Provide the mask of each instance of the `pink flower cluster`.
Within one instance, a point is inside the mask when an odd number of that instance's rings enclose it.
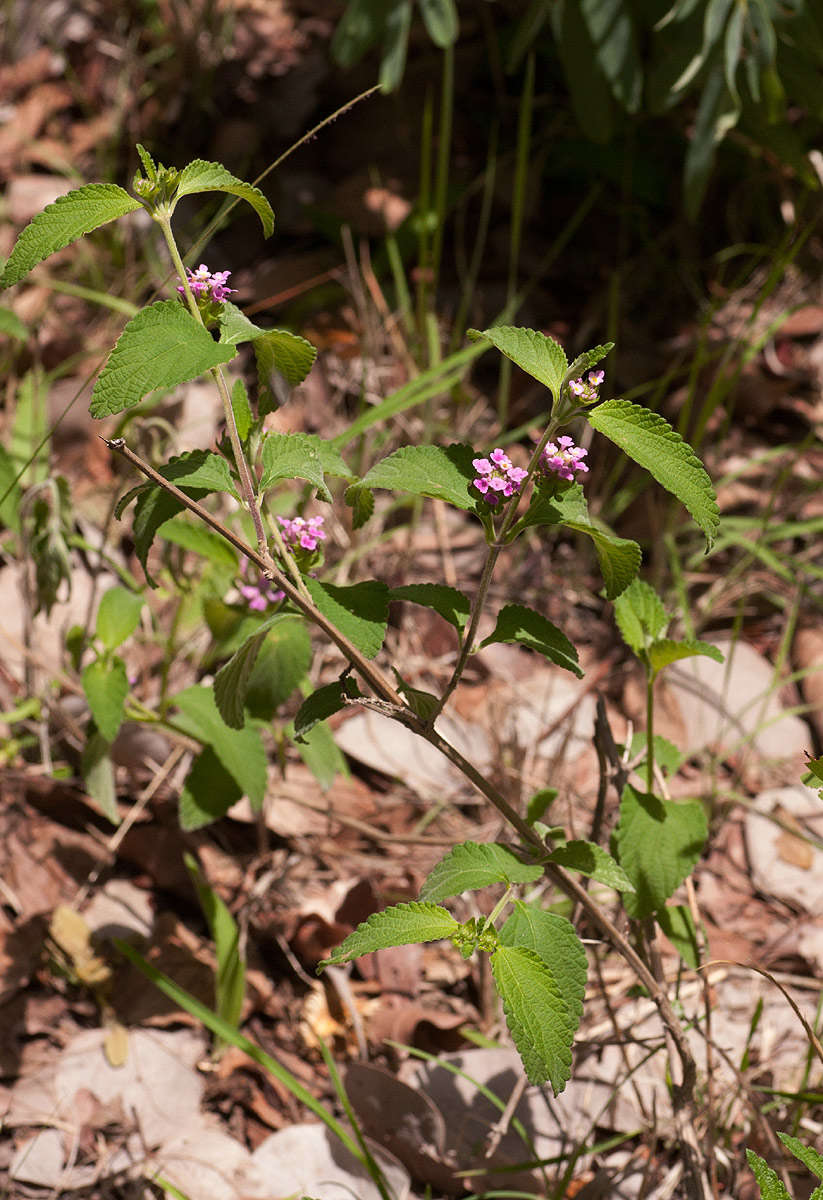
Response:
[[[570,381],[569,388],[574,395],[585,402],[591,402],[597,399],[598,394],[597,390],[605,378],[605,371],[589,369],[581,378]]]
[[[490,505],[495,506],[501,496],[508,498],[518,492],[528,473],[525,469],[514,466],[509,458],[501,448],[495,448],[487,458],[473,458],[473,466],[478,473],[477,477],[473,481],[473,485]]]
[[[277,603],[284,598],[284,592],[274,588],[269,580],[261,574],[256,584],[245,584],[240,587],[239,591],[251,610],[259,612],[265,611],[269,604]]]
[[[201,264],[196,271],[186,268],[190,288],[195,297],[220,303],[226,300],[231,295],[237,291],[226,286],[230,271],[224,271],[211,273],[205,264]],[[178,293],[185,294],[185,290],[182,284],[177,287]]]
[[[557,473],[561,478],[569,481],[574,480],[574,471],[588,472],[589,468],[582,460],[588,454],[587,449],[575,446],[572,438],[568,436],[561,436],[554,442],[548,442],[541,455],[540,467],[543,471]]]
[[[326,539],[326,533],[323,528],[324,519],[321,515],[306,519],[299,517],[291,519],[278,517],[284,542],[288,546],[294,548],[299,547],[308,551],[314,551],[317,547],[318,542]]]

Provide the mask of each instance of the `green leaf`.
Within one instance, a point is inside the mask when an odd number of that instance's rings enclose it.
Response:
[[[175,725],[212,748],[217,757],[255,808],[259,809],[263,801],[267,783],[266,756],[258,731],[247,724],[243,729],[233,729],[227,726],[221,717],[211,687],[195,685],[173,696],[172,702],[180,711],[175,720]]]
[[[265,238],[271,237],[274,227],[274,216],[271,206],[266,198],[259,189],[234,177],[221,164],[198,159],[191,162],[181,171],[176,194],[176,199],[189,194],[202,193],[208,191],[219,191],[235,195],[247,201],[260,218]]]
[[[570,1017],[573,1023],[572,1032],[576,1029],[582,1016],[587,970],[586,952],[572,924],[566,918],[517,899],[513,911],[499,932],[499,943],[508,946],[520,946],[537,954],[551,971],[568,1005]]]
[[[779,1131],[778,1136],[787,1149],[815,1175],[823,1181],[823,1156],[812,1148],[806,1145],[796,1137]]]
[[[373,914],[347,937],[333,955],[318,965],[318,972],[330,965],[338,965],[383,948],[421,942],[426,942],[450,938],[459,928],[459,924],[446,909],[430,903],[409,902],[392,906],[381,912]]]
[[[685,757],[671,741],[659,735],[654,735],[654,756],[655,762],[668,777],[676,774],[683,762]],[[629,757],[633,760],[637,759],[645,750],[647,742],[645,730],[634,732],[631,743]],[[640,762],[636,767],[640,768]]]
[[[352,485],[346,489],[344,496],[345,502],[352,510],[352,529],[357,530],[363,527],[371,517],[374,511],[374,497],[371,491],[358,485]]]
[[[353,699],[361,695],[355,680],[348,675],[344,676],[316,690],[303,701],[294,719],[294,730],[296,741],[302,740],[317,723],[326,719],[346,707],[346,699]]]
[[[184,862],[195,888],[215,946],[217,969],[215,978],[216,1010],[219,1016],[234,1026],[239,1026],[245,992],[246,967],[240,953],[239,928],[229,909],[204,877],[197,862],[191,854],[184,853]]]
[[[696,640],[675,641],[668,639],[659,639],[649,647],[648,656],[651,668],[655,675],[671,663],[686,658],[697,656],[707,656],[720,663],[724,662],[724,656],[718,648],[704,641]]]
[[[555,664],[582,677],[584,673],[579,667],[576,649],[564,634],[546,618],[528,607],[520,605],[506,605],[499,611],[495,630],[479,644],[478,650],[491,643],[518,643],[542,654]]]
[[[542,867],[534,864],[523,863],[511,850],[497,843],[477,843],[470,841],[455,846],[429,873],[420,891],[421,900],[434,902],[497,883],[508,884],[534,882],[542,876]]]
[[[635,579],[614,602],[615,618],[622,637],[634,654],[641,656],[657,640],[668,624],[668,619],[662,602],[649,584],[639,579]]]
[[[556,848],[549,856],[549,861],[570,870],[576,871],[618,891],[635,891],[634,885],[624,871],[609,853],[595,843],[582,840],[571,840]]]
[[[543,960],[534,952],[519,946],[498,945],[491,955],[491,965],[496,986],[502,1001],[506,1021],[530,1083],[539,1085],[550,1082],[556,1096],[562,1091],[571,1074],[571,1047],[576,1026],[567,1003],[553,974]]]
[[[281,479],[302,478],[314,484],[322,498],[331,501],[331,494],[323,481],[325,474],[350,480],[354,476],[335,446],[317,435],[301,433],[288,434],[269,434],[263,445],[262,458],[264,471],[260,486],[262,492]]]
[[[218,321],[219,333],[219,343],[229,345],[236,345],[251,341],[264,334],[264,330],[250,321],[240,309],[230,301],[224,301],[221,305]]]
[[[615,108],[612,91],[595,56],[595,48],[578,2],[552,6],[551,17],[575,117],[585,136],[594,143],[604,145],[612,139],[615,123]]]
[[[636,894],[624,894],[624,906],[631,917],[644,918],[661,908],[692,869],[701,855],[707,835],[706,816],[701,802],[664,800],[652,794],[639,791],[626,783],[621,797],[619,822],[614,835],[619,862],[635,886]]]
[[[110,744],[100,732],[96,731],[91,734],[82,753],[81,771],[85,787],[90,797],[113,825],[120,825],[120,818],[117,802],[114,768],[110,753]]]
[[[459,24],[457,10],[454,0],[418,0],[424,24],[431,40],[440,48],[445,48],[453,44],[457,38],[459,30]]]
[[[242,729],[245,723],[245,699],[250,678],[268,630],[264,627],[248,637],[228,661],[216,673],[213,686],[216,705],[226,725],[235,729]]]
[[[705,535],[710,548],[717,533],[719,522],[719,510],[710,478],[692,449],[662,417],[626,400],[609,400],[586,414],[592,427],[616,444],[631,458],[650,473],[657,481],[683,503]]]
[[[18,237],[0,277],[0,290],[18,282],[37,264],[82,236],[107,223],[141,207],[140,203],[121,188],[112,184],[90,184],[60,197],[35,216]]]
[[[234,572],[237,567],[237,555],[231,545],[217,533],[201,524],[197,524],[186,515],[167,519],[157,530],[157,534],[165,540],[208,559],[216,566]]]
[[[415,688],[405,681],[397,670],[393,668],[396,677],[398,690],[404,697],[411,710],[422,720],[428,722],[434,720],[442,707],[439,697],[427,691]]]
[[[114,650],[134,632],[138,624],[143,603],[143,596],[121,586],[116,585],[105,592],[100,601],[96,624],[96,633],[107,650]]]
[[[312,655],[310,635],[304,619],[291,615],[278,615],[269,629],[251,672],[246,689],[245,704],[251,716],[269,722],[279,707],[287,701],[309,670]]]
[[[331,42],[331,54],[340,67],[347,68],[355,64],[378,39],[385,26],[385,0],[351,0],[337,26]]]
[[[543,819],[552,803],[557,799],[558,789],[554,788],[544,788],[535,792],[528,801],[526,816],[527,822],[532,826]]]
[[[231,396],[231,403],[239,438],[243,443],[248,438],[253,422],[252,414],[247,391],[243,380],[239,378],[233,384]]]
[[[740,113],[740,103],[728,90],[724,68],[719,55],[714,55],[714,62],[709,65],[684,164],[684,187],[686,216],[691,221],[696,220],[702,203],[715,158],[717,146],[737,123]]]
[[[89,664],[82,672],[82,686],[96,726],[106,741],[110,743],[114,741],[123,719],[125,701],[129,690],[125,664],[119,657],[114,657],[109,660],[100,658]]]
[[[263,472],[259,487],[262,494],[280,480],[298,478],[306,480],[315,487],[320,498],[331,503],[332,497],[324,481],[324,467],[316,444],[311,435],[301,433],[285,434],[271,433],[265,440],[262,451]]]
[[[682,906],[664,906],[656,911],[655,916],[660,928],[678,952],[685,963],[696,971],[700,965],[700,950],[695,923],[690,908],[682,904]]]
[[[294,745],[301,758],[317,780],[322,790],[329,789],[338,773],[348,777],[349,771],[345,756],[335,742],[331,731],[327,724],[319,722],[299,739],[295,739]]]
[[[312,652],[309,628],[305,620],[295,615],[284,614],[276,616],[269,630],[251,677],[247,704],[252,714],[270,719],[271,712],[289,699],[297,686],[305,677],[311,663]]]
[[[523,370],[530,374],[550,390],[555,400],[559,397],[568,366],[566,355],[561,347],[554,339],[534,330],[510,326],[496,326],[483,331],[469,329],[466,334],[470,339],[487,341]]]
[[[774,1170],[766,1164],[767,1163],[753,1151],[747,1148],[746,1155],[749,1166],[754,1174],[760,1190],[761,1200],[793,1200],[782,1181]]]
[[[394,0],[391,6],[387,7],[379,79],[381,89],[385,92],[392,92],[398,87],[402,79],[405,66],[412,13],[412,0]]]
[[[470,446],[455,444],[446,448],[433,446],[404,446],[373,466],[358,486],[372,489],[377,488],[406,492],[411,494],[444,500],[464,510],[473,510],[476,502],[470,495],[469,489],[475,473],[471,463],[475,453]]]
[[[593,541],[606,587],[607,599],[613,599],[622,592],[636,575],[640,565],[642,556],[639,545],[631,540],[618,537],[610,531],[591,522],[581,484],[574,483],[564,491],[550,498],[539,494],[533,498],[529,508],[518,523],[517,530],[530,526],[559,524],[571,530],[585,534]]]
[[[19,512],[20,502],[22,493],[17,478],[18,471],[12,458],[6,449],[0,444],[0,524],[16,531],[20,528]]]
[[[217,344],[208,332],[176,299],[157,302],[142,310],[126,325],[94,387],[89,411],[94,418],[103,418],[132,407],[155,389],[168,389],[195,378],[214,367],[230,360],[235,354],[234,347]]]
[[[389,598],[393,601],[403,600],[432,609],[462,634],[470,612],[470,602],[467,596],[457,589],[432,583],[406,585],[391,589]]]
[[[179,802],[179,825],[184,832],[194,831],[224,817],[228,811],[243,795],[241,787],[219,759],[211,747],[207,746],[195,759],[184,783]]]
[[[11,337],[25,341],[28,336],[28,330],[26,326],[16,314],[11,310],[0,306],[0,335]]]
[[[316,348],[304,338],[286,330],[274,329],[266,331],[252,342],[257,366],[261,414],[265,415],[276,407],[277,403],[271,389],[271,375],[275,370],[282,375],[290,386],[295,387],[305,379],[312,367],[317,355]]]
[[[312,579],[305,579],[306,586],[317,608],[369,658],[373,658],[381,648],[385,636],[388,617],[389,589],[383,582],[367,581],[345,587],[324,584]]]
[[[614,95],[626,110],[631,113],[637,112],[640,104],[643,84],[643,72],[637,47],[631,12],[623,0],[582,0],[580,7],[595,49],[595,57],[610,85]]]

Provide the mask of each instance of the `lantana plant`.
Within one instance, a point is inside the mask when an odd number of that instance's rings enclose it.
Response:
[[[703,643],[675,643],[663,637],[668,619],[653,591],[638,580],[641,548],[590,517],[583,483],[609,440],[683,503],[710,545],[718,528],[718,509],[710,479],[692,450],[662,416],[624,399],[601,399],[610,344],[596,346],[569,361],[558,341],[538,331],[506,325],[468,332],[471,339],[506,356],[545,387],[545,424],[538,442],[517,463],[499,446],[405,445],[356,476],[342,454],[354,432],[334,437],[269,432],[264,421],[275,405],[271,371],[297,385],[311,369],[316,351],[305,339],[287,330],[259,328],[233,303],[228,272],[186,268],[171,227],[180,198],[207,191],[225,192],[251,204],[268,237],[275,223],[264,194],[215,163],[198,160],[179,170],[163,167],[139,146],[142,167],[130,193],[116,185],[92,184],[60,197],[24,228],[4,268],[0,288],[15,284],[47,256],[109,221],[143,207],[162,230],[176,278],[169,297],[148,305],[126,324],[93,388],[91,417],[117,417],[153,393],[207,374],[221,397],[228,438],[212,451],[189,451],[156,466],[145,462],[117,435],[108,441],[146,480],[119,501],[118,518],[134,503],[133,540],[151,587],[149,552],[158,535],[196,546],[179,524],[184,509],[223,538],[251,627],[239,620],[215,680],[165,698],[176,728],[201,743],[181,797],[180,820],[189,830],[221,817],[243,792],[258,810],[265,796],[267,759],[262,734],[274,714],[305,681],[311,657],[310,628],[335,643],[347,664],[338,678],[309,694],[298,706],[290,735],[304,752],[330,715],[354,703],[399,721],[444,754],[503,816],[510,832],[505,843],[456,845],[430,873],[417,902],[391,906],[356,929],[327,963],[340,963],[388,945],[448,938],[463,955],[488,954],[508,1025],[530,1080],[561,1090],[570,1076],[573,1040],[583,1007],[587,956],[572,923],[519,895],[543,876],[571,898],[629,963],[657,1005],[681,1062],[675,1108],[692,1102],[695,1063],[666,991],[642,954],[578,880],[587,876],[620,893],[632,919],[674,922],[667,901],[695,863],[706,832],[701,807],[659,796],[650,718],[645,787],[622,777],[619,824],[611,846],[567,838],[561,828],[547,826],[539,796],[523,809],[448,741],[436,724],[472,657],[490,643],[518,643],[577,676],[583,675],[575,646],[543,613],[519,602],[502,605],[486,638],[477,640],[500,555],[527,529],[564,529],[590,538],[599,561],[606,599],[615,603],[621,632],[648,670],[650,706],[657,672],[676,657],[713,652]],[[329,504],[334,480],[343,480],[353,530],[370,521],[377,489],[439,499],[477,522],[488,544],[479,581],[471,592],[434,581],[393,586],[371,578],[340,586],[321,568],[326,536],[322,516],[272,516],[270,499],[299,480],[301,506],[309,488],[319,504]],[[453,671],[439,694],[421,691],[385,663],[384,640],[391,601],[426,606],[452,627],[456,641]],[[98,658],[83,672],[99,757],[105,755],[130,704],[124,670],[104,669],[122,637],[102,630]],[[503,884],[504,892],[488,917],[460,921],[441,903],[469,890]],[[240,379],[230,387],[223,368],[249,343],[257,364],[256,396],[249,397]],[[221,494],[253,531],[253,543],[214,515],[203,501]],[[601,437],[595,452],[577,443],[586,427]],[[134,618],[133,600],[121,626],[128,633]],[[236,554],[243,556],[245,575],[236,569]]]

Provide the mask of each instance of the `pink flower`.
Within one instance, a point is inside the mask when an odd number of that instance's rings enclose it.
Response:
[[[284,598],[284,592],[273,588],[270,581],[262,574],[256,584],[245,584],[240,587],[240,594],[246,600],[248,607],[254,611],[262,612],[271,604],[277,603]]]
[[[227,288],[227,281],[231,272],[225,271],[211,273],[205,264],[201,264],[196,271],[186,268],[189,285],[194,297],[222,304],[231,294],[235,294],[236,289]],[[178,293],[185,294],[185,290],[182,284],[177,287]]]
[[[278,517],[284,542],[288,546],[294,548],[299,547],[308,551],[314,551],[317,547],[318,542],[326,539],[327,535],[323,528],[324,519],[321,515],[307,519],[300,517],[291,519]]]
[[[478,473],[472,484],[481,494],[490,506],[496,506],[500,494],[507,498],[517,493],[528,473],[525,469],[514,466],[509,458],[501,448],[495,448],[487,458],[473,459],[472,465]]]
[[[605,371],[590,369],[580,378],[570,381],[568,386],[573,395],[588,403],[597,399],[598,395],[597,390],[605,378]]]
[[[589,468],[582,460],[589,452],[584,448],[575,446],[572,438],[564,435],[558,438],[556,442],[548,442],[542,453],[539,468],[545,472],[554,472],[564,479],[570,481],[574,480],[574,471],[588,472]]]

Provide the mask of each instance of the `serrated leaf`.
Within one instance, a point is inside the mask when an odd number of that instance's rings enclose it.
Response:
[[[228,463],[222,456],[212,452],[201,450],[193,450],[173,458],[165,465],[160,468],[159,472],[164,478],[182,488],[201,488],[209,492],[224,491],[238,497],[233,484]]]
[[[346,706],[346,699],[353,699],[361,694],[354,679],[347,675],[316,690],[303,701],[294,719],[294,731],[296,740],[300,741],[317,723],[326,719]]]
[[[81,769],[85,787],[90,797],[112,824],[119,825],[120,817],[117,805],[114,768],[110,753],[110,744],[100,732],[95,731],[89,738],[83,751]]]
[[[537,954],[549,968],[567,1003],[574,1032],[582,1016],[588,963],[585,950],[573,926],[566,918],[517,899],[514,904],[514,910],[498,933],[500,943],[507,946],[521,946]]]
[[[665,774],[671,776],[676,774],[683,762],[685,757],[677,747],[669,740],[659,735],[654,735],[654,756],[655,762]],[[632,738],[629,757],[634,761],[645,751],[647,742],[645,730],[635,731]]]
[[[391,590],[389,599],[408,601],[431,609],[462,633],[469,615],[471,606],[468,597],[457,589],[442,585],[429,583],[400,586]]]
[[[625,872],[609,853],[595,843],[582,840],[571,840],[556,848],[549,857],[549,861],[570,870],[576,871],[618,891],[635,892],[635,887]]]
[[[373,466],[358,486],[372,489],[380,488],[443,500],[465,510],[473,510],[477,502],[470,494],[469,488],[476,473],[471,463],[475,453],[468,445],[455,444],[448,447],[426,446],[404,446]]]
[[[466,334],[471,340],[486,340],[523,370],[530,374],[550,390],[555,400],[559,397],[568,366],[565,352],[554,339],[534,330],[510,326],[496,326],[483,331],[469,329]]]
[[[496,843],[477,843],[470,841],[455,846],[429,873],[420,891],[421,900],[434,902],[497,883],[511,884],[533,882],[540,878],[543,872],[539,865],[524,863],[508,848]]]
[[[318,496],[331,503],[332,497],[324,481],[324,471],[320,455],[310,436],[302,433],[284,434],[273,433],[266,438],[262,450],[263,472],[259,487],[262,494],[280,480],[300,478],[309,482],[317,489]]]
[[[370,580],[346,587],[324,584],[312,579],[306,579],[305,583],[317,608],[369,658],[373,658],[379,651],[385,637],[388,616],[389,588],[381,582]]]
[[[422,720],[426,722],[433,721],[438,714],[442,706],[439,697],[427,691],[413,687],[404,680],[398,671],[394,668],[394,673],[396,677],[398,690],[404,697],[411,710]]]
[[[594,347],[578,355],[572,362],[566,370],[565,381],[576,379],[580,377],[587,371],[596,366],[601,360],[607,356],[614,347],[614,342],[609,342]]]
[[[684,904],[679,906],[664,906],[656,911],[655,918],[661,929],[680,955],[684,962],[693,969],[697,970],[700,965],[700,951],[695,923],[690,908]]]
[[[292,387],[299,385],[309,373],[317,356],[317,350],[308,340],[287,330],[271,329],[254,339],[253,346],[255,354],[262,406],[268,413],[277,403],[271,391],[271,375],[276,369]]]
[[[418,0],[424,24],[431,39],[439,48],[445,48],[453,44],[458,36],[459,26],[457,10],[454,0]]]
[[[623,399],[607,401],[587,413],[589,423],[653,476],[661,485],[683,503],[705,536],[710,548],[716,536],[719,524],[719,511],[711,480],[693,450],[661,416]]]
[[[237,566],[237,555],[231,545],[217,533],[203,525],[195,524],[189,517],[177,516],[165,521],[156,531],[161,538],[207,559],[217,566],[224,569],[234,571]]]
[[[260,808],[265,794],[267,779],[267,760],[259,732],[248,724],[241,729],[233,729],[226,725],[218,710],[212,689],[206,686],[195,685],[177,694],[171,701],[180,711],[173,721],[176,726],[211,747],[217,757],[255,808]]]
[[[459,928],[459,924],[447,910],[434,904],[409,902],[399,904],[373,914],[346,938],[342,944],[332,956],[318,964],[318,972],[327,966],[340,964],[374,951],[392,946],[432,941],[450,938]]]
[[[185,832],[194,831],[222,818],[242,796],[242,789],[211,748],[207,746],[195,759],[185,781],[180,795],[178,816],[181,829]]]
[[[352,529],[356,531],[364,526],[374,513],[374,497],[372,492],[367,488],[355,484],[346,489],[344,496],[345,502],[352,510]]]
[[[539,1085],[550,1082],[556,1096],[562,1091],[571,1073],[571,1048],[576,1025],[554,976],[544,961],[534,952],[519,946],[498,945],[490,957],[494,980],[502,1001],[506,1021],[530,1083]]]
[[[143,596],[116,584],[106,591],[101,598],[96,621],[96,634],[107,650],[114,650],[132,634],[138,625],[143,604]]]
[[[99,227],[141,207],[140,203],[119,186],[111,184],[89,184],[60,197],[35,216],[19,236],[0,276],[0,290],[18,282],[36,265],[52,254]]]
[[[746,1149],[747,1160],[759,1187],[761,1200],[793,1200],[782,1181],[774,1170],[767,1165],[765,1161],[752,1150]]]
[[[568,489],[552,497],[535,495],[528,509],[518,523],[518,529],[539,525],[562,525],[566,528],[587,535],[593,541],[606,587],[607,599],[613,599],[623,591],[637,574],[642,557],[639,545],[632,540],[618,537],[610,531],[592,523],[581,484],[572,484]]]
[[[265,238],[271,237],[274,227],[274,215],[270,203],[258,188],[233,176],[221,164],[198,159],[191,162],[181,171],[176,193],[176,199],[185,195],[213,191],[219,191],[235,195],[248,202],[260,218]]]
[[[493,643],[517,643],[542,654],[555,664],[582,677],[584,673],[579,667],[576,649],[566,636],[549,620],[528,607],[520,605],[506,605],[499,611],[494,631],[480,643],[479,649]]]
[[[654,642],[648,649],[648,657],[651,668],[655,675],[668,665],[681,659],[698,656],[707,656],[720,663],[724,662],[724,656],[718,648],[706,642],[698,640],[677,641],[669,639],[661,639]]]
[[[219,340],[221,344],[236,345],[251,341],[265,333],[265,330],[251,322],[237,306],[229,301],[224,301],[221,305],[220,313],[218,318]]]
[[[662,907],[699,860],[707,835],[707,822],[703,806],[697,801],[678,801],[664,800],[652,794],[639,791],[626,783],[621,796],[619,821],[614,836],[619,862],[635,886],[636,892],[624,894],[623,901],[629,916],[643,919]]]
[[[95,384],[89,411],[97,419],[116,414],[135,405],[153,390],[171,388],[195,378],[214,367],[229,361],[235,354],[234,348],[215,342],[208,331],[176,300],[159,301],[140,311],[124,328]]]
[[[86,666],[82,673],[82,685],[95,725],[107,742],[113,742],[122,723],[125,703],[129,688],[125,664],[118,656],[111,659],[98,659]]]
[[[819,1153],[796,1137],[779,1131],[778,1136],[787,1149],[815,1175],[823,1181],[823,1156]]]
[[[28,330],[26,326],[18,316],[11,310],[4,307],[0,309],[0,335],[13,337],[19,340],[26,340],[28,336]]]
[[[645,581],[635,578],[614,601],[615,618],[622,637],[631,650],[639,656],[646,652],[668,625],[668,619],[663,604],[652,587]]]

